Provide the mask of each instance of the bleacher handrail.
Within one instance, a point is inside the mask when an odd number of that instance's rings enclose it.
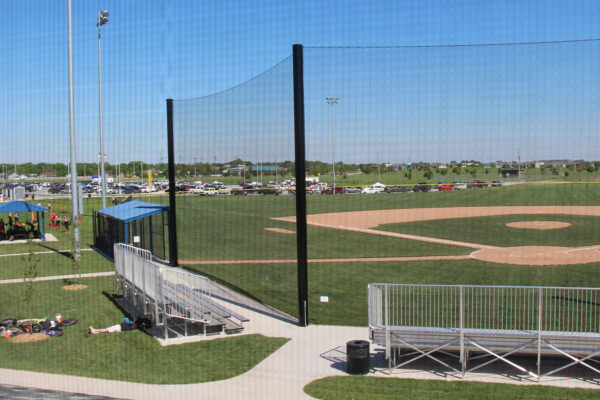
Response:
[[[524,286],[468,285],[393,284],[374,283],[368,286],[369,296],[369,326],[400,326],[469,329],[512,330],[600,333],[600,288],[581,287]]]

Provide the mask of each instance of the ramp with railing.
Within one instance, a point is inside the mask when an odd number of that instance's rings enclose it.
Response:
[[[375,344],[385,346],[389,370],[402,367],[424,357],[431,359],[462,375],[479,369],[496,361],[501,361],[537,379],[552,375],[574,365],[582,365],[600,374],[596,359],[600,354],[600,288],[444,285],[381,284],[369,284],[369,325],[371,338]],[[537,356],[536,371],[529,370],[509,356],[526,353]],[[567,361],[558,368],[544,370],[541,357],[551,354],[560,356]]]
[[[213,296],[215,289],[214,283],[205,277],[176,268],[166,267],[153,261],[151,252],[124,244],[114,244],[115,277],[117,289],[121,289],[127,304],[133,308],[137,314],[151,315],[156,325],[164,325],[164,337],[169,338],[169,332],[185,336],[196,333],[204,334],[237,333],[243,331],[243,323],[248,321],[247,318],[230,310]]]

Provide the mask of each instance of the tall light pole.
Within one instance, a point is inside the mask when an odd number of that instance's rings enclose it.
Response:
[[[521,164],[520,149],[518,149],[518,178],[520,181],[521,177]]]
[[[331,131],[332,151],[332,165],[333,185],[333,189],[332,194],[336,195],[335,194],[336,185],[335,178],[336,180],[335,174],[335,170],[334,147],[334,126],[333,109],[333,105],[337,103],[340,99],[337,97],[326,97],[326,101],[331,105],[330,110]]]
[[[76,157],[75,129],[74,118],[74,102],[73,79],[72,50],[72,34],[71,11],[71,0],[68,0],[68,63],[69,85],[69,115],[70,137],[70,147],[71,183],[72,218],[73,224],[73,259],[77,262],[80,258],[80,242],[79,219],[79,194],[77,182]]]
[[[106,209],[106,180],[104,162],[104,150],[103,129],[102,106],[102,86],[101,63],[101,26],[108,23],[108,11],[102,10],[98,12],[97,22],[98,36],[98,63],[99,85],[99,119],[100,141],[100,157],[102,194],[101,192],[102,200],[102,207]]]

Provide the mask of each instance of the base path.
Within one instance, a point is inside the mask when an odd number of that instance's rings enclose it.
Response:
[[[319,227],[344,230],[433,243],[465,247],[476,249],[469,257],[490,262],[519,265],[564,265],[600,262],[600,245],[577,248],[571,248],[547,246],[534,246],[502,247],[476,243],[471,243],[438,238],[413,235],[384,231],[375,229],[380,225],[459,218],[465,218],[510,215],[537,215],[552,214],[600,216],[600,206],[497,206],[493,207],[458,207],[407,209],[375,210],[307,215],[307,224]],[[272,218],[276,220],[296,223],[296,216]]]

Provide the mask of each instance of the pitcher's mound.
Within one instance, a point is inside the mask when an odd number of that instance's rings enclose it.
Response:
[[[514,228],[535,229],[541,230],[552,229],[559,229],[569,227],[573,224],[570,223],[557,221],[523,221],[521,222],[513,222],[505,224],[508,227]]]
[[[470,257],[485,261],[508,264],[525,265],[558,265],[581,264],[596,262],[600,262],[600,254],[598,247],[588,247],[576,248],[545,246],[522,246],[520,247],[513,247],[501,248],[499,247],[487,248],[473,252]]]
[[[30,334],[23,334],[15,336],[11,339],[11,343],[27,343],[40,341],[48,339],[50,336],[47,335],[42,333],[32,333]]]

